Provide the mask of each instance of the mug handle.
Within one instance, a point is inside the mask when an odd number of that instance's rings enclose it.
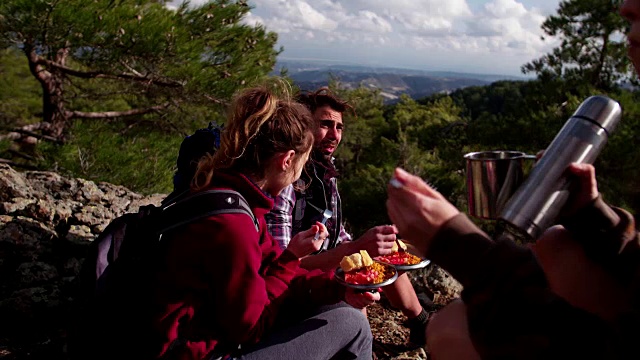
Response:
[[[524,166],[523,168],[523,172],[525,179],[529,174],[530,172],[536,165],[539,160],[538,155],[532,154],[526,154],[526,153],[522,155],[522,159],[525,160],[531,160],[533,161],[531,165],[529,166]],[[540,158],[543,155],[541,154]]]
[[[533,155],[524,153],[519,153],[522,154],[518,156],[514,159],[525,160],[533,160],[532,166],[525,166],[521,164],[520,172],[520,176],[512,175],[518,171],[515,168],[509,167],[509,173],[506,177],[505,183],[503,185],[503,189],[497,194],[496,203],[496,209],[500,209],[500,213],[513,194],[503,191],[506,189],[517,189],[512,182],[516,181],[520,184],[525,181],[531,170],[536,164],[538,159],[537,155]]]

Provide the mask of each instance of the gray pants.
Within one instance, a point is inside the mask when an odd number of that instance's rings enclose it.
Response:
[[[333,305],[320,308],[308,318],[278,330],[252,347],[248,348],[243,347],[242,354],[232,358],[239,360],[285,360],[289,359],[328,360],[341,360],[345,359],[372,360],[372,344],[373,338],[367,318],[358,310],[344,303]]]

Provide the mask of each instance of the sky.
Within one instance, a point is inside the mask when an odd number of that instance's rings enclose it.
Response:
[[[545,18],[556,12],[560,0],[277,0],[248,0],[253,9],[243,21],[249,24],[261,24],[271,31],[278,33],[278,46],[285,48],[278,58],[292,60],[310,59],[347,64],[415,69],[434,71],[449,71],[518,76],[522,65],[541,56],[557,45],[557,39],[550,38],[540,39],[544,34],[540,27]],[[206,0],[191,0],[192,5],[198,5]]]

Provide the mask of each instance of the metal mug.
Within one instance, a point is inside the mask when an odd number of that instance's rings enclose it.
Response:
[[[496,220],[507,202],[524,180],[523,161],[529,159],[535,159],[536,155],[528,155],[523,152],[513,151],[483,151],[479,152],[472,152],[464,155],[466,162],[466,174],[468,209],[470,215],[478,218]]]

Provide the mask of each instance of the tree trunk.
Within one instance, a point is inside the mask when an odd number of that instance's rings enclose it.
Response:
[[[607,31],[602,38],[603,42],[600,51],[600,55],[598,61],[597,66],[594,70],[593,75],[592,84],[596,84],[597,89],[603,89],[608,90],[610,84],[606,83],[602,78],[602,74],[607,56],[607,49],[609,41],[610,32]]]
[[[62,85],[60,81],[54,76],[52,76],[50,81],[43,85],[43,90],[46,89],[43,93],[43,121],[50,124],[49,129],[45,131],[45,135],[51,136],[57,139],[63,140],[66,132],[67,122],[66,112],[63,100]]]
[[[354,159],[353,171],[357,171],[359,167],[360,160],[362,152],[362,146],[361,144],[357,144],[354,146],[353,153],[354,151],[353,161]]]
[[[68,117],[64,102],[63,89],[63,83],[64,75],[57,69],[48,69],[38,62],[39,56],[33,48],[25,47],[24,50],[28,59],[30,71],[40,83],[43,91],[43,122],[50,124],[42,130],[44,134],[63,141],[66,133],[68,122]],[[60,50],[55,60],[63,65],[66,58],[66,50]]]

